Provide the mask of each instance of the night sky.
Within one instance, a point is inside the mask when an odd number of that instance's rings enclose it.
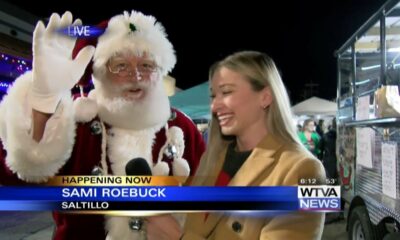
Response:
[[[12,3],[42,18],[48,17],[53,12],[62,13],[66,10],[70,10],[74,16],[82,19],[84,24],[96,24],[100,21],[127,10],[135,9],[155,16],[164,26],[171,42],[175,47],[178,60],[177,64],[171,75],[177,79],[177,86],[185,89],[207,80],[209,66],[214,62],[221,59],[227,55],[240,50],[255,50],[265,52],[273,58],[281,72],[293,103],[298,102],[305,98],[303,91],[305,84],[310,82],[319,84],[318,92],[313,95],[328,99],[334,99],[336,95],[336,60],[333,52],[341,47],[350,36],[386,1],[382,0],[347,0],[325,1],[276,1],[272,4],[268,1],[244,1],[234,0],[225,2],[211,1],[153,1],[149,0],[111,1],[107,4],[92,6],[83,1],[56,1],[50,5],[48,1],[31,1],[27,2],[13,0]]]

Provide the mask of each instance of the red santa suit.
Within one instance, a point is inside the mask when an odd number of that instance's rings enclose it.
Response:
[[[169,100],[162,95],[161,82],[152,88],[149,98],[154,98],[152,103],[146,104],[135,110],[139,113],[135,118],[130,118],[132,113],[128,111],[112,112],[102,91],[105,89],[103,76],[94,74],[95,91],[88,97],[74,101],[67,95],[63,97],[56,111],[48,121],[43,137],[40,142],[33,141],[31,134],[31,106],[28,100],[28,92],[32,85],[32,73],[28,72],[18,79],[0,106],[0,185],[40,183],[55,175],[91,175],[95,169],[101,169],[105,175],[125,175],[125,165],[132,159],[140,157],[147,160],[154,175],[193,175],[197,167],[205,146],[201,136],[193,122],[178,110],[169,108]],[[154,27],[154,18],[133,11],[111,19],[104,38],[99,40],[94,59],[94,69],[104,67],[104,60],[110,57],[113,52],[109,48],[114,42],[123,40],[132,48],[132,42],[136,43],[134,50],[152,53],[165,72],[169,71],[175,63],[172,47],[158,27]],[[56,223],[55,239],[102,239],[137,239],[138,232],[130,230],[129,223],[130,217],[105,217],[101,215],[72,215],[56,212],[52,213]],[[121,24],[132,21],[144,36],[132,38],[133,33],[126,39],[126,35],[120,38],[107,37],[108,31],[114,32]],[[161,41],[162,48],[141,49],[144,42],[159,46],[160,42],[152,43],[152,41]],[[171,145],[175,150],[174,155],[169,152]],[[163,38],[158,40],[154,36]]]

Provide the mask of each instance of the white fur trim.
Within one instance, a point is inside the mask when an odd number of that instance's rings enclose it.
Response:
[[[154,176],[168,176],[169,172],[169,166],[167,162],[162,161],[160,162],[159,162],[154,166],[152,171]]]
[[[190,172],[190,167],[186,159],[182,159],[185,147],[184,142],[184,135],[182,129],[178,127],[174,126],[168,129],[168,123],[165,127],[166,135],[166,142],[161,148],[158,156],[157,163],[154,167],[156,174],[155,175],[161,176],[168,175],[169,171],[169,167],[166,163],[161,161],[164,153],[169,145],[175,147],[177,152],[174,157],[174,160],[172,164],[173,170],[173,175],[178,176],[189,176]]]
[[[75,121],[78,122],[88,122],[95,118],[98,112],[97,102],[94,100],[90,98],[86,97],[80,97],[73,102],[75,115]]]
[[[190,167],[186,159],[183,159],[184,150],[185,148],[184,139],[184,135],[182,129],[178,127],[174,126],[168,130],[167,138],[169,139],[170,143],[171,144],[175,146],[177,150],[177,153],[175,157],[172,165],[173,169],[173,172],[175,176],[189,176],[190,172]]]
[[[136,53],[141,54],[145,52],[150,54],[162,69],[162,75],[165,75],[172,70],[176,62],[176,58],[173,47],[167,38],[164,27],[152,16],[147,16],[139,12],[133,11],[130,13],[126,11],[123,14],[115,16],[109,21],[107,29],[101,37],[99,37],[94,56],[94,69],[101,69],[105,70],[106,63],[110,57],[117,52],[129,49]],[[133,32],[130,29],[129,25],[130,23],[134,24],[137,30]]]
[[[64,95],[56,111],[47,123],[43,138],[39,143],[33,140],[30,134],[32,121],[31,117],[32,109],[27,100],[28,92],[32,85],[32,73],[28,72],[17,79],[0,106],[0,122],[0,136],[7,151],[6,163],[11,170],[17,173],[20,179],[30,182],[39,182],[47,180],[49,177],[54,176],[65,163],[70,156],[73,147],[75,134],[75,125],[73,115],[72,100],[70,96]]]
[[[118,128],[113,128],[108,131],[107,139],[108,149],[108,155],[114,175],[125,175],[125,166],[133,158],[141,157],[147,160],[150,166],[153,166],[152,159],[152,148],[156,134],[162,126],[159,126],[154,128],[150,128],[139,131],[130,130]],[[137,240],[141,239],[140,233],[137,232],[130,229],[129,225],[130,217],[114,217],[106,216],[106,229],[108,233],[106,240]],[[168,163],[164,162],[161,162],[152,167],[152,171],[153,175],[168,175],[169,171]]]
[[[173,162],[173,171],[175,176],[189,176],[190,172],[190,167],[186,159],[180,158],[175,158]]]
[[[108,131],[107,139],[108,149],[108,154],[111,164],[111,168],[115,176],[116,175],[126,175],[125,170],[126,164],[132,159],[140,157],[146,159],[150,167],[153,165],[152,160],[152,148],[155,137],[155,133],[161,128],[159,127],[155,128],[151,128],[139,131],[129,130],[117,128],[113,128]],[[140,239],[140,233],[133,231],[129,228],[129,223],[130,217],[106,217],[106,229],[108,233],[106,240],[131,240]],[[154,170],[152,170],[153,174]]]
[[[176,126],[172,126],[174,127],[169,128],[167,136],[168,141],[177,148],[177,154],[178,158],[181,158],[183,156],[185,147],[184,140],[184,135],[182,129]]]
[[[97,95],[96,91],[97,93],[96,89],[93,89],[89,92],[88,97],[89,99],[96,100],[96,93]]]
[[[117,128],[113,128],[108,131],[107,141],[108,149],[108,156],[110,160],[111,164],[111,168],[115,176],[116,175],[126,175],[125,171],[125,167],[127,163],[131,160],[135,158],[143,158],[147,160],[150,167],[154,166],[153,165],[152,160],[152,146],[155,138],[155,134],[159,129],[152,128],[139,131],[129,130]]]

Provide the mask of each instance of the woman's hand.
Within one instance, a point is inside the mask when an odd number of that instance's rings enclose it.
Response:
[[[147,240],[179,240],[183,233],[181,227],[175,218],[173,217],[169,214],[165,214],[165,215],[154,216],[146,218],[147,223],[146,221]]]

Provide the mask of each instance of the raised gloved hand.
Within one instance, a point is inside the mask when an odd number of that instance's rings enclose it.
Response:
[[[82,25],[79,19],[72,24],[73,15],[69,12],[65,12],[61,17],[55,13],[52,14],[46,28],[43,22],[39,21],[33,33],[33,84],[29,96],[32,108],[38,111],[46,113],[54,113],[59,102],[62,96],[72,88],[79,80],[90,61],[96,49],[92,46],[88,46],[82,49],[74,60],[72,58],[72,51],[75,44],[76,38],[64,35],[57,31],[71,25]]]

